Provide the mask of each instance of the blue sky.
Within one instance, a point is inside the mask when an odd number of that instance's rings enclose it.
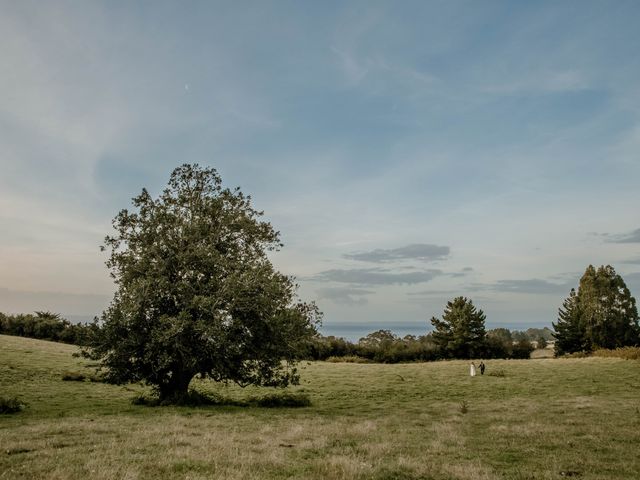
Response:
[[[286,247],[272,258],[279,270],[297,277],[303,299],[316,300],[325,314],[325,333],[337,332],[339,328],[408,330],[425,329],[430,316],[440,316],[447,299],[464,294],[486,312],[488,325],[505,324],[512,328],[549,324],[588,264],[613,264],[636,295],[640,295],[640,82],[640,5],[636,2],[462,2],[174,2],[0,1],[0,312],[51,310],[72,316],[95,316],[106,306],[114,289],[98,248],[114,217],[143,186],[157,193],[179,163],[197,163],[217,168],[228,186],[239,185],[280,232]]]

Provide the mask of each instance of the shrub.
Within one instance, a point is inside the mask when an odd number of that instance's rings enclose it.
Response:
[[[533,345],[530,341],[526,339],[522,339],[514,344],[512,348],[511,358],[518,359],[529,359],[534,349]]]
[[[361,357],[356,355],[349,355],[345,356],[330,356],[324,361],[332,363],[372,363],[372,361],[366,358]]]
[[[0,397],[0,414],[6,414],[17,413],[23,409],[25,405],[19,400],[15,397]]]
[[[131,399],[132,405],[140,405],[152,407],[163,406],[191,406],[191,407],[220,405],[248,406],[247,402],[234,400],[213,394],[202,393],[194,390],[189,390],[186,394],[178,395],[161,400],[155,396],[148,396],[141,394]]]
[[[65,372],[61,377],[63,381],[77,381],[81,382],[86,381],[97,383],[107,383],[104,377],[98,374],[85,374],[77,372]]]
[[[488,376],[503,377],[507,376],[506,375],[505,371],[501,369],[497,369],[499,370],[493,370],[487,373]]]
[[[130,401],[132,405],[157,406],[159,402],[157,398],[153,397],[148,397],[142,394],[141,394],[134,397]]]
[[[51,312],[35,312],[35,314],[25,314],[7,315],[0,313],[0,334],[33,338],[79,345],[86,345],[90,336],[96,332],[99,328],[96,323],[90,324],[73,324],[59,315]]]
[[[84,374],[75,372],[67,372],[62,375],[62,380],[65,381],[83,381],[87,378]]]
[[[613,349],[601,349],[595,350],[592,354],[593,356],[602,357],[611,357],[620,358],[628,360],[640,360],[640,347],[634,347],[629,346]]]

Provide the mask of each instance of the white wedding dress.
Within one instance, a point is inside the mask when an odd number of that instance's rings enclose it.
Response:
[[[476,376],[476,368],[474,364],[471,364],[470,367],[470,376]]]

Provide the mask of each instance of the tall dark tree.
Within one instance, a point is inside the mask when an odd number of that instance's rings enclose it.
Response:
[[[297,301],[293,279],[276,271],[266,254],[281,247],[279,235],[269,223],[259,219],[264,214],[252,207],[250,198],[237,189],[223,188],[221,179],[215,170],[194,165],[183,165],[172,172],[167,189],[155,200],[146,189],[132,201],[136,211],[121,210],[112,222],[116,233],[106,237],[103,248],[111,252],[107,264],[118,288],[113,301],[102,317],[103,325],[87,354],[101,360],[109,380],[114,382],[143,381],[153,386],[164,400],[183,395],[196,373],[218,381],[229,380],[244,386],[248,384],[282,386],[299,381],[295,363],[307,341],[315,334],[320,315],[314,304]]]
[[[621,276],[617,274],[611,265],[602,266],[595,270],[593,266],[589,266],[580,281],[579,292],[579,300],[587,338],[593,348],[615,348],[630,345],[637,345],[640,338],[640,331],[638,321],[638,314],[635,298],[631,296],[630,292]]]
[[[638,313],[635,299],[631,294],[624,281],[610,265],[602,266],[597,269],[590,265],[580,280],[578,291],[572,290],[559,312],[558,323],[554,324],[556,343],[556,355],[578,351],[587,351],[597,348],[613,348],[640,344],[640,328],[638,322]]]
[[[564,301],[562,306],[558,311],[558,322],[552,324],[555,331],[554,335],[555,339],[554,351],[556,356],[574,352],[583,351],[588,349],[588,343],[586,339],[586,333],[582,317],[580,311],[579,299],[576,290],[572,288],[568,297]]]
[[[460,296],[448,302],[441,320],[433,316],[431,322],[435,329],[432,336],[435,343],[446,358],[475,358],[483,355],[485,344],[485,321],[486,317],[482,310],[476,308],[470,299]]]

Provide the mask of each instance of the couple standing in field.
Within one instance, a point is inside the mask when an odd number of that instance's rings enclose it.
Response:
[[[470,367],[470,376],[476,376],[476,367],[474,362],[471,362]],[[483,375],[486,367],[485,368],[485,364],[481,361],[479,365],[480,373],[482,375]]]

